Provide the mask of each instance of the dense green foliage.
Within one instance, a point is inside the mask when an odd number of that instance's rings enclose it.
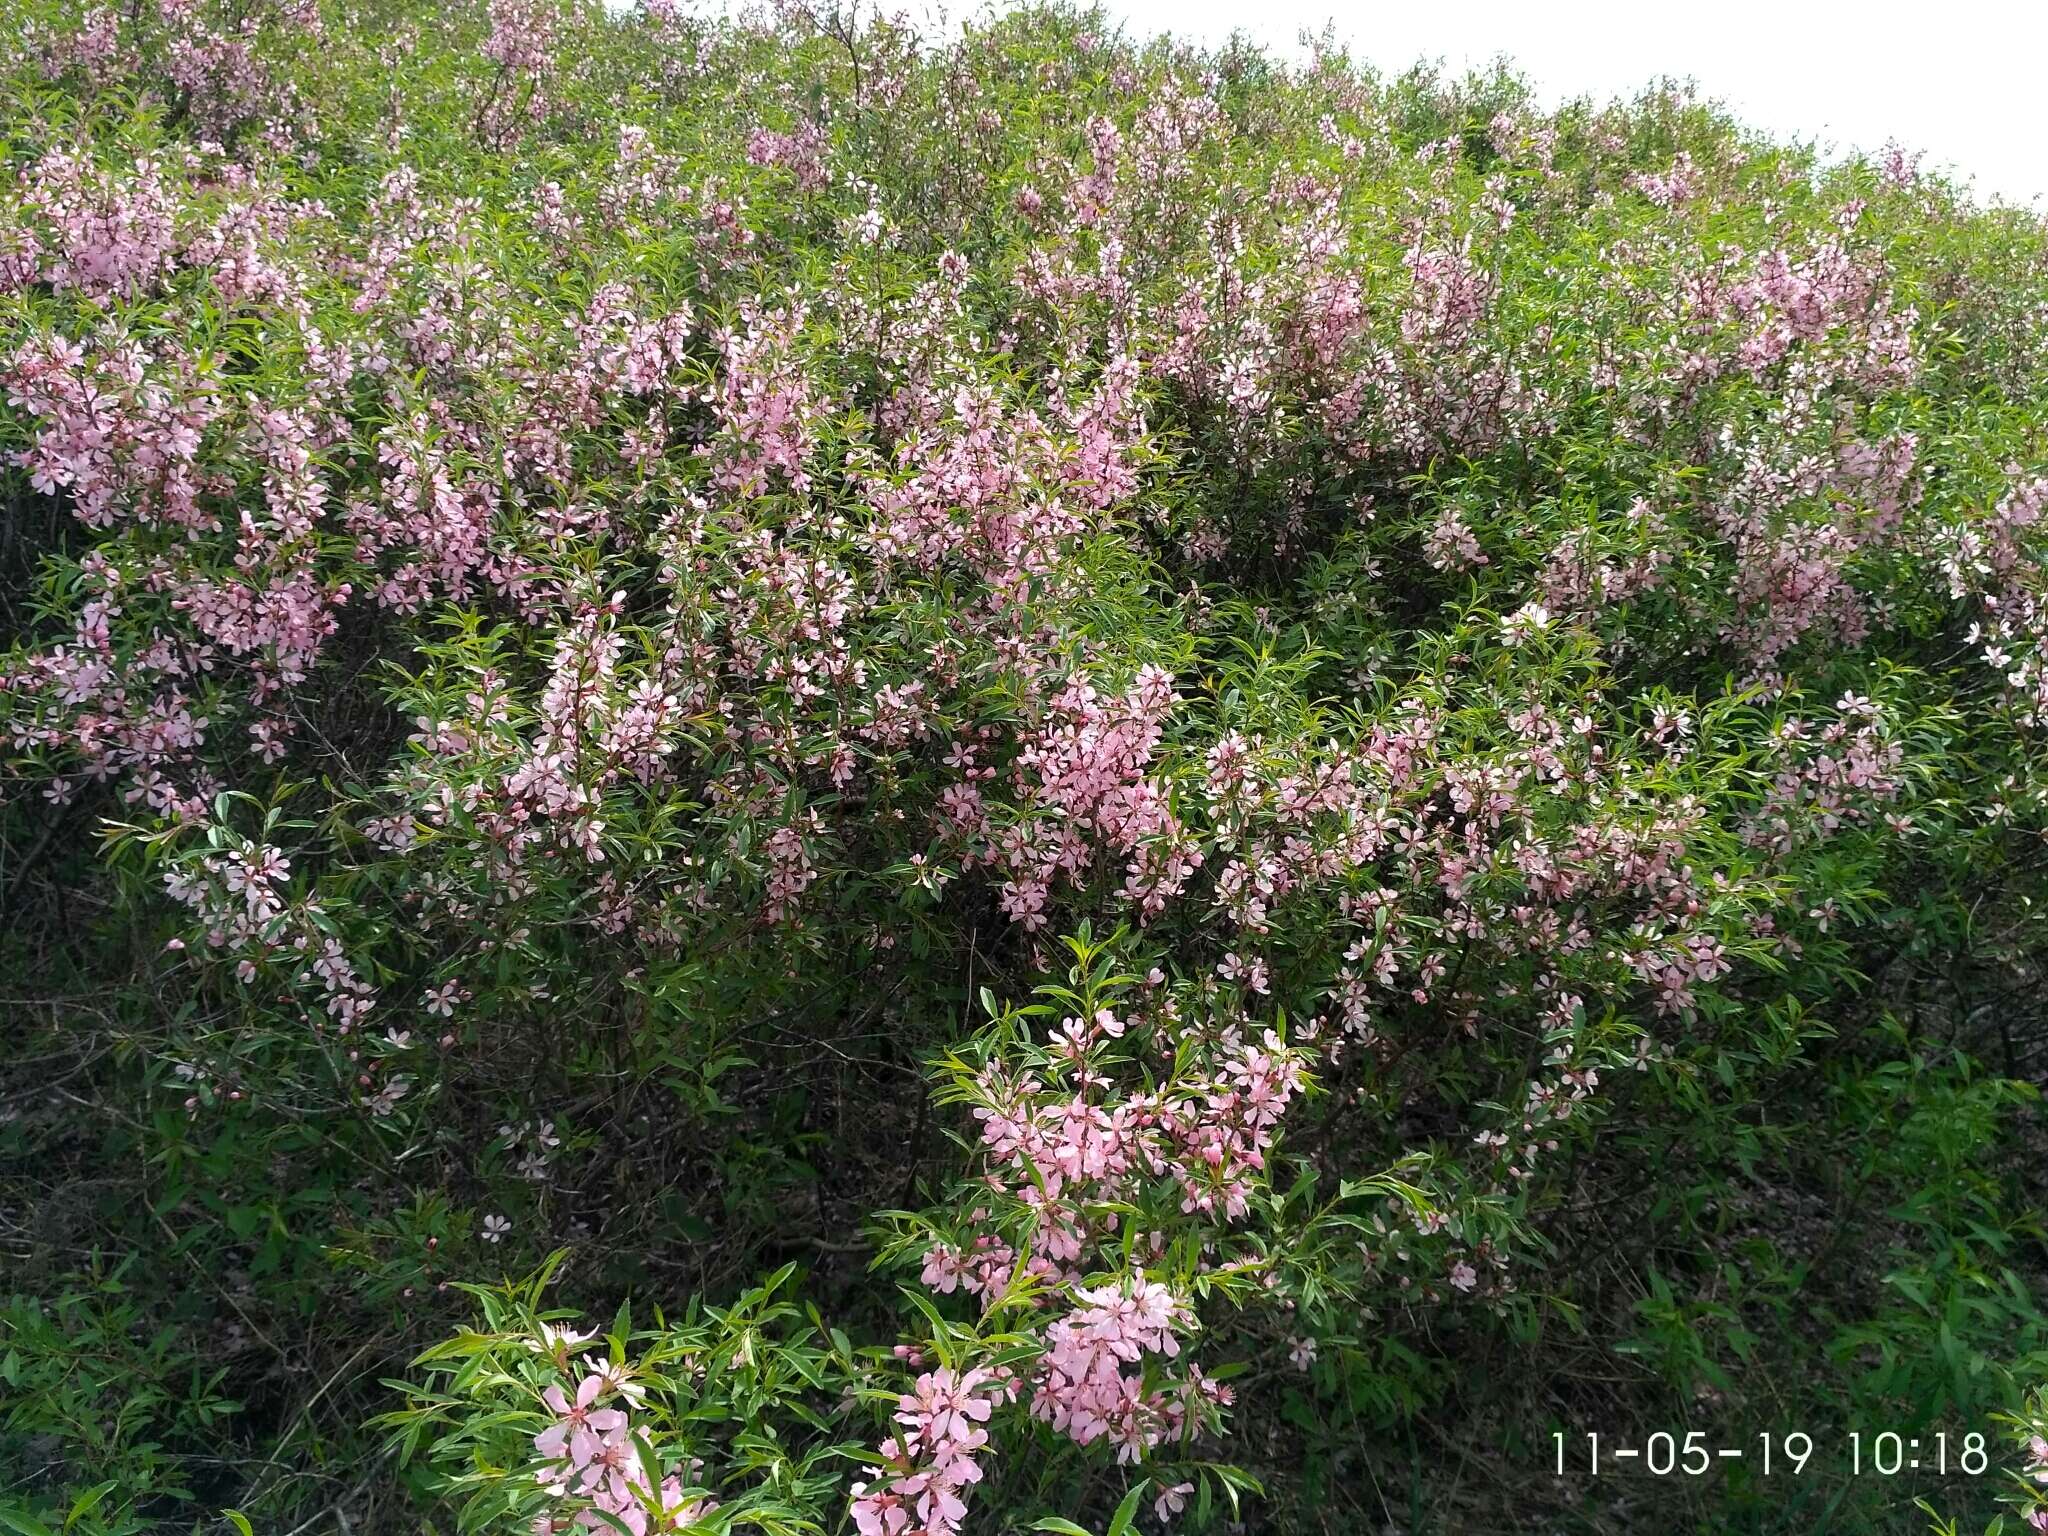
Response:
[[[2048,226],[1971,203],[1900,154],[1828,168],[1675,89],[1544,114],[1515,77],[1383,79],[1327,46],[1304,65],[1125,38],[1103,16],[1059,7],[988,16],[948,41],[843,11],[726,18],[526,0],[0,0],[0,993],[0,1525],[42,1532],[650,1530],[1871,1531],[2027,1518],[2048,1478],[2042,1080],[2048,638]],[[1748,1454],[1664,1475],[1586,1453],[1658,1435]],[[1879,1435],[1943,1449],[1886,1471]]]

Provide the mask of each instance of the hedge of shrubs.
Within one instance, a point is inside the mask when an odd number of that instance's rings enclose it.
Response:
[[[0,605],[0,1029],[0,1521],[20,1531],[1056,1531],[1881,1530],[2047,1518],[2042,1117],[2048,606],[2048,225],[1974,201],[1901,151],[1827,167],[1675,87],[1546,113],[1516,76],[1376,75],[1326,38],[1303,63],[1131,38],[1101,12],[1038,6],[931,33],[857,11],[727,15],[535,0],[12,0],[0,46]],[[1724,1447],[1805,1434],[1810,1463],[1657,1476],[1582,1455],[1662,1433]],[[1867,1461],[1880,1433],[1948,1449],[1886,1475]]]

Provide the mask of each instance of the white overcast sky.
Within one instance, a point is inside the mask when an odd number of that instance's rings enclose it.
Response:
[[[1842,151],[1879,149],[1890,139],[1926,154],[1926,165],[1958,171],[1980,196],[2048,209],[2048,0],[1933,0],[1911,5],[1889,0],[1647,0],[1371,0],[1105,0],[1106,8],[1142,36],[1162,32],[1218,43],[1237,30],[1292,57],[1299,34],[1331,22],[1352,53],[1394,73],[1421,59],[1440,60],[1455,72],[1505,55],[1533,83],[1546,106],[1577,95],[1631,96],[1660,76],[1689,79],[1758,129]]]

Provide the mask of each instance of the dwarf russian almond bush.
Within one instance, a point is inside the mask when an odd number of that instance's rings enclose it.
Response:
[[[1623,1485],[1556,1464],[1553,1435],[1978,1430],[2022,1406],[2047,1343],[2038,1117],[2048,610],[2048,227],[1971,201],[1901,152],[1828,169],[1673,89],[1542,113],[1513,76],[1381,78],[1324,41],[1304,64],[1134,40],[1064,5],[988,15],[941,39],[847,10],[704,16],[674,4],[14,0],[0,47],[8,153],[0,204],[0,596],[9,1079],[0,1152],[9,1256],[0,1514],[17,1527],[708,1531],[1465,1528],[1869,1529],[1921,1496],[1973,1516],[1999,1490],[1951,1466],[1877,1483],[1835,1462],[1783,1487],[1747,1467]]]

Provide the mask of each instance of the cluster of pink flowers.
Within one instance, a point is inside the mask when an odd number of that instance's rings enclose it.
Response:
[[[2041,1487],[2048,1488],[2048,1438],[2037,1433],[2029,1436],[2025,1444],[2026,1460],[2021,1475]],[[2034,1502],[2027,1512],[2028,1525],[2036,1532],[2048,1532],[2048,1501]]]
[[[968,747],[955,754],[970,776],[941,794],[942,809],[958,831],[970,838],[967,861],[989,863],[1003,876],[1002,909],[1029,932],[1045,927],[1051,889],[1062,879],[1077,881],[1089,874],[1097,849],[1129,856],[1127,893],[1144,908],[1156,911],[1202,862],[1186,831],[1168,809],[1164,789],[1147,775],[1173,700],[1172,678],[1157,668],[1145,668],[1120,700],[1105,702],[1086,679],[1075,679],[1048,703],[1047,720],[1017,755],[1010,771],[1018,793],[1019,818],[998,831],[973,780],[978,756]]]
[[[1130,1370],[1148,1353],[1170,1360],[1181,1354],[1178,1333],[1191,1323],[1188,1308],[1160,1284],[1145,1279],[1141,1269],[1126,1284],[1074,1289],[1075,1308],[1046,1326],[1046,1350],[1037,1367],[1031,1412],[1081,1445],[1103,1440],[1115,1446],[1119,1463],[1135,1462],[1156,1445],[1179,1439],[1190,1427],[1190,1409],[1205,1403],[1221,1406],[1231,1401],[1229,1389],[1206,1378],[1192,1362],[1180,1382],[1147,1390],[1142,1372]]]
[[[552,0],[489,0],[489,31],[481,50],[483,57],[498,68],[479,102],[476,127],[486,142],[504,146],[525,126],[543,121],[553,108],[551,87],[556,65],[558,10]]]
[[[881,1443],[879,1465],[867,1467],[851,1488],[853,1517],[860,1536],[954,1536],[966,1514],[965,1494],[983,1475],[976,1457],[988,1450],[987,1424],[996,1403],[1015,1396],[1015,1380],[1006,1374],[976,1367],[962,1372],[944,1368],[919,1375],[912,1390],[900,1396],[894,1417],[901,1433]]]
[[[1113,1443],[1120,1461],[1134,1462],[1164,1443],[1179,1443],[1212,1422],[1231,1394],[1182,1355],[1182,1338],[1196,1326],[1189,1303],[1141,1268],[1090,1284],[1090,1272],[1116,1260],[1118,1210],[1144,1202],[1147,1189],[1172,1189],[1180,1219],[1206,1224],[1241,1220],[1287,1109],[1305,1085],[1306,1057],[1269,1032],[1255,1044],[1234,1024],[1193,1028],[1182,1023],[1172,1000],[1160,995],[1131,1017],[1106,1004],[1065,1020],[1020,1071],[993,1062],[976,1080],[985,1172],[976,1187],[986,1202],[971,1211],[965,1241],[938,1241],[925,1254],[923,1281],[942,1295],[961,1290],[994,1306],[1020,1271],[1046,1286],[1041,1354],[1025,1373],[963,1378],[990,1389],[973,1416],[985,1422],[993,1406],[1028,1392],[1029,1412],[1080,1445]],[[895,1534],[911,1511],[928,1531],[952,1532],[964,1511],[962,1491],[979,1473],[947,1474],[947,1457],[916,1441],[884,1446],[884,1464],[869,1475],[892,1477],[860,1490],[854,1508],[862,1530]],[[1161,1051],[1177,1036],[1179,1070],[1155,1092],[1124,1084],[1129,1050],[1150,1041]],[[1027,1213],[1028,1241],[1021,1253],[1010,1235],[1016,1213]],[[954,1385],[947,1375],[920,1381],[920,1392]],[[925,1412],[904,1398],[905,1413]]]
[[[560,1384],[548,1387],[543,1395],[544,1404],[557,1420],[534,1437],[534,1452],[544,1465],[536,1476],[551,1498],[573,1502],[566,1513],[544,1512],[532,1521],[533,1536],[551,1536],[570,1531],[614,1532],[621,1523],[635,1536],[684,1529],[715,1511],[717,1502],[704,1495],[690,1496],[682,1473],[670,1473],[654,1485],[646,1468],[653,1447],[630,1417],[639,1387],[599,1360],[585,1359],[590,1371],[579,1379],[572,1397]]]
[[[755,165],[781,167],[792,173],[799,188],[811,191],[823,187],[828,179],[824,158],[828,136],[823,124],[808,120],[792,132],[784,133],[764,127],[756,129],[747,142],[747,158]]]
[[[1940,542],[1942,564],[1952,597],[1973,599],[1981,616],[1970,628],[1969,642],[1981,648],[1984,663],[2002,675],[2017,716],[2032,729],[2048,728],[2048,572],[2037,549],[2041,529],[2048,526],[2048,476],[2028,475],[2017,464],[2007,467],[2011,485],[1982,523],[1964,523],[1943,531]]]
[[[97,89],[119,82],[140,83],[179,100],[199,137],[223,144],[250,133],[268,149],[284,152],[296,144],[313,114],[296,81],[276,66],[306,46],[317,46],[325,34],[317,0],[283,0],[253,9],[209,6],[204,0],[139,0],[135,4],[85,6],[73,30],[46,32],[32,20],[25,30],[49,79],[60,79],[74,70]]]
[[[227,851],[189,853],[162,877],[166,893],[190,911],[209,947],[232,959],[235,976],[245,985],[282,983],[284,996],[300,1007],[318,1006],[339,1037],[344,1039],[365,1025],[378,1000],[377,990],[358,973],[317,899],[290,891],[291,861],[275,846],[249,842],[235,848],[230,834],[215,839],[230,844]],[[357,1084],[366,1100],[384,1111],[406,1090],[375,1078],[380,1062],[364,1062]]]
[[[1796,841],[1828,837],[1846,823],[1872,820],[1904,791],[1905,746],[1890,733],[1884,709],[1868,699],[1849,694],[1836,702],[1836,717],[1819,724],[1797,716],[1781,721],[1773,741],[1778,760],[1767,800],[1755,818],[1748,835],[1756,842],[1785,851]]]

